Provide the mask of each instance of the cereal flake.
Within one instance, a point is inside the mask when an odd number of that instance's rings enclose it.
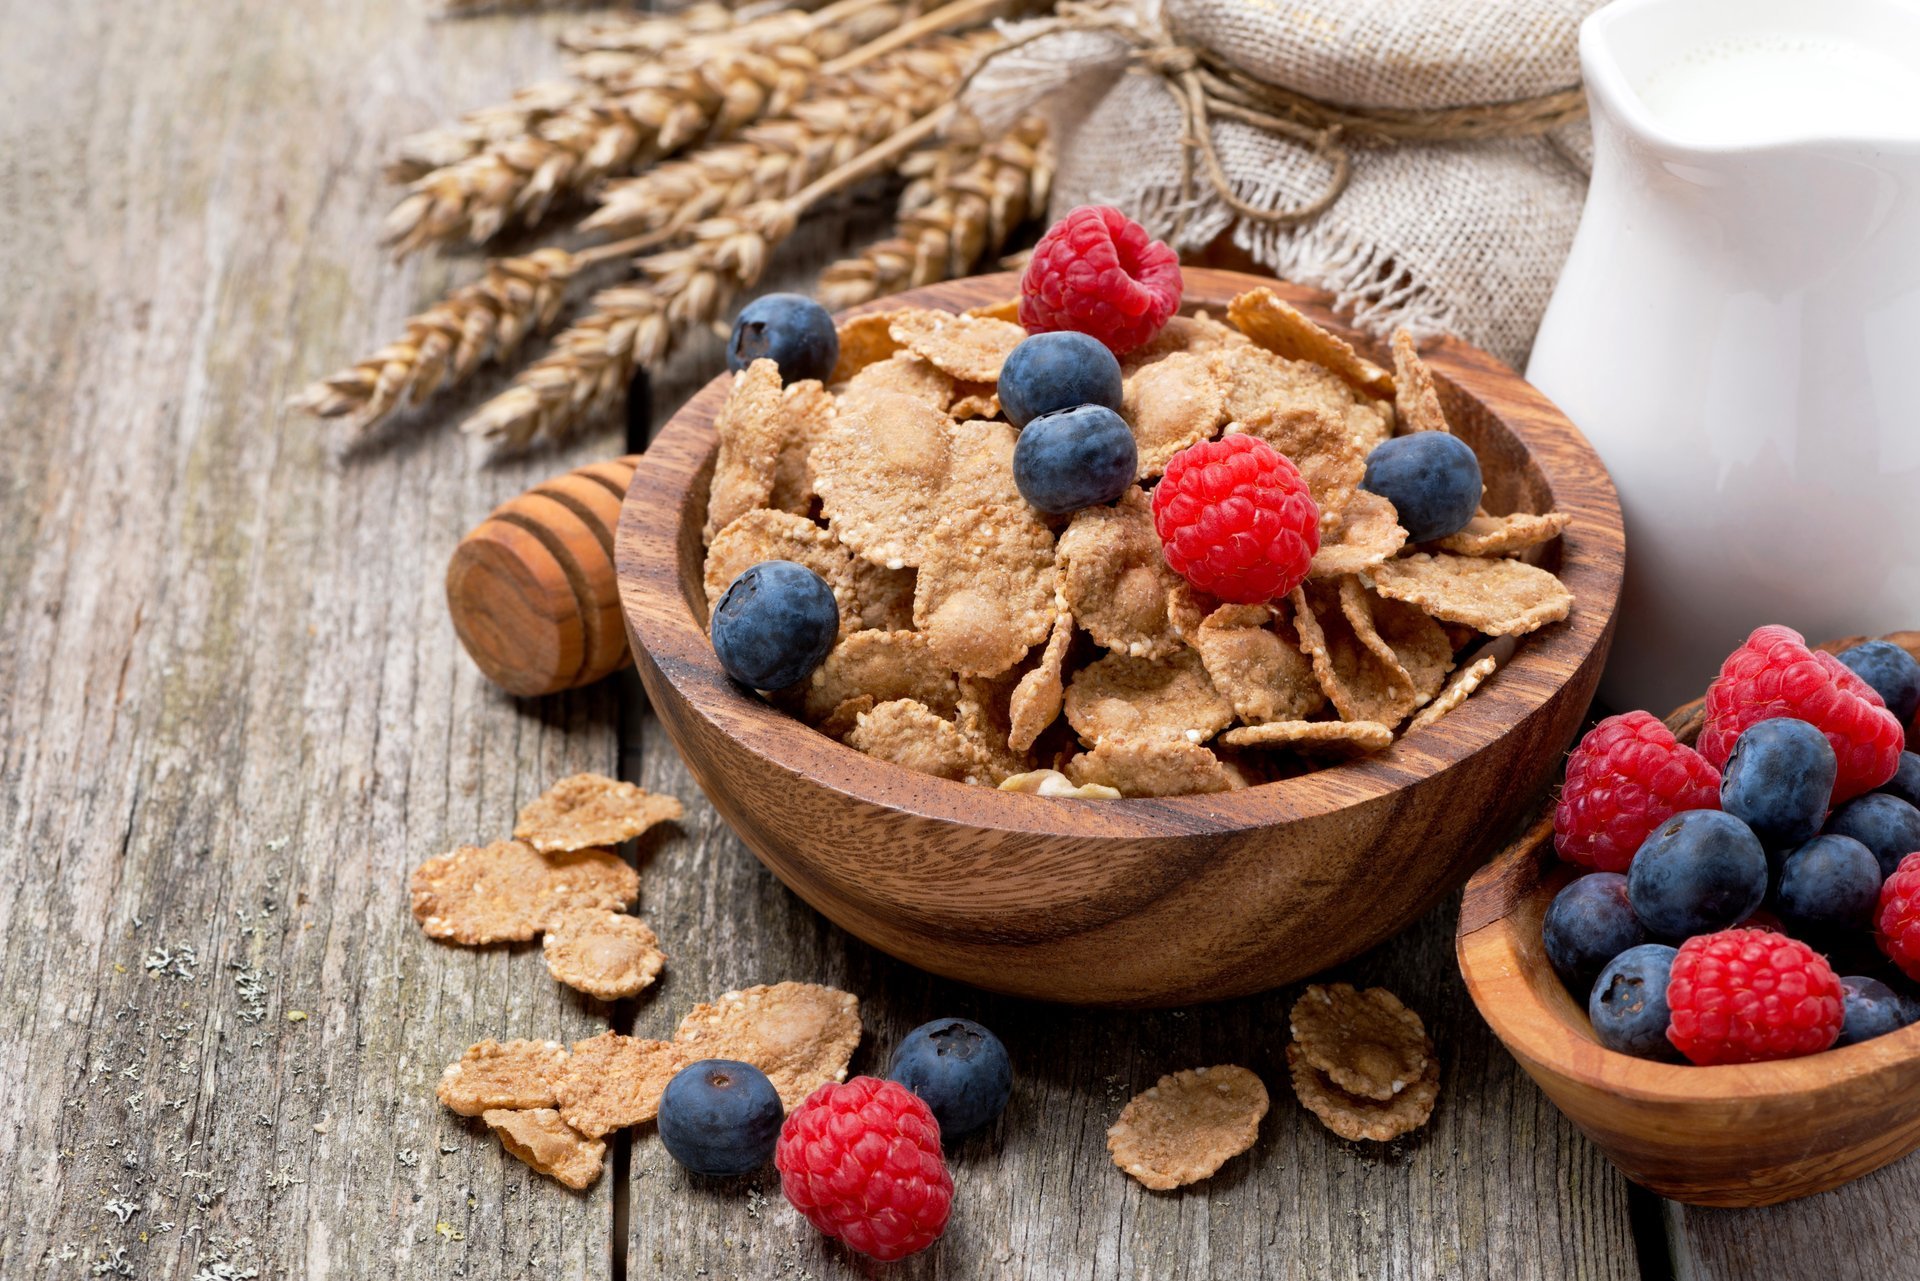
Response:
[[[1425,704],[1439,692],[1453,667],[1451,642],[1438,624],[1415,607],[1376,596],[1359,577],[1350,577],[1340,580],[1340,608],[1359,642],[1411,689],[1417,707]]]
[[[462,1116],[477,1116],[491,1109],[525,1109],[551,1107],[555,1102],[555,1083],[567,1060],[567,1050],[555,1041],[514,1040],[503,1043],[490,1038],[470,1046],[458,1061],[446,1067],[435,1091],[441,1103]]]
[[[1279,355],[1316,364],[1330,370],[1361,391],[1375,397],[1389,397],[1395,392],[1393,378],[1383,369],[1364,358],[1346,341],[1321,327],[1265,286],[1243,293],[1231,301],[1228,315],[1233,324],[1259,345]]]
[[[1412,604],[1438,619],[1463,624],[1490,635],[1522,635],[1569,616],[1574,598],[1559,580],[1547,571],[1517,560],[1469,558],[1446,553],[1418,553],[1373,567],[1366,575],[1374,589],[1382,596]]]
[[[856,717],[854,726],[845,736],[846,744],[868,755],[928,775],[960,781],[975,781],[985,778],[990,764],[984,752],[951,721],[934,713],[923,704],[908,698],[882,702]]]
[[[710,490],[704,536],[709,543],[717,532],[746,511],[766,506],[772,494],[777,464],[785,433],[780,372],[774,361],[762,357],[737,374],[727,400],[715,418],[714,427],[719,443]]]
[[[822,508],[834,533],[849,549],[878,565],[893,569],[920,564],[930,550],[931,534],[945,508],[942,501],[954,443],[954,424],[941,409],[896,393],[879,393],[857,402],[843,403],[834,423],[813,449],[812,460]]]
[[[684,808],[677,798],[649,793],[633,784],[583,772],[560,780],[519,812],[514,829],[514,837],[549,855],[615,844],[637,837],[658,824],[683,818]]]
[[[832,384],[846,383],[869,366],[889,359],[903,348],[891,336],[889,329],[897,312],[888,311],[864,314],[850,319],[838,327],[838,358],[829,380]]]
[[[631,998],[654,982],[666,960],[653,931],[635,916],[603,910],[589,909],[566,913],[555,920],[543,939],[544,958],[551,974],[558,982],[606,1002]]]
[[[1128,1103],[1108,1133],[1108,1147],[1116,1166],[1151,1190],[1166,1191],[1203,1180],[1217,1171],[1226,1161],[1252,1147],[1270,1104],[1266,1088],[1257,1075],[1242,1067],[1225,1065],[1170,1073]]]
[[[847,1067],[863,1033],[858,1000],[853,994],[817,984],[784,982],[726,993],[713,1002],[696,1005],[681,1022],[673,1037],[676,1048],[689,1059],[726,1058],[750,1063],[767,1075],[789,1111],[825,1082],[845,1080]]]
[[[1461,531],[1439,540],[1438,546],[1445,551],[1473,557],[1509,556],[1544,544],[1560,536],[1572,519],[1565,513],[1549,512],[1544,514],[1518,513],[1502,516],[1476,514]]]
[[[932,310],[914,310],[896,314],[889,328],[892,339],[957,380],[978,383],[995,383],[1005,358],[1028,334],[1016,323],[980,316],[953,315]]]
[[[1185,648],[1164,659],[1144,659],[1111,653],[1076,672],[1065,693],[1064,708],[1067,719],[1083,741],[1092,744],[1114,736],[1135,738],[1168,737],[1191,743],[1204,743],[1234,720],[1234,707],[1212,686],[1198,652]]]
[[[413,913],[430,937],[468,945],[527,940],[536,936],[564,911],[582,907],[625,909],[638,895],[638,874],[610,849],[588,849],[547,856],[516,839],[480,847],[466,846],[425,861],[409,878]]]
[[[599,1138],[616,1129],[653,1120],[666,1085],[680,1069],[699,1058],[673,1042],[634,1038],[610,1031],[576,1043],[555,1088],[560,1113],[570,1127],[591,1138]]]
[[[877,362],[863,369],[837,392],[838,413],[865,408],[873,401],[884,396],[904,396],[930,409],[943,412],[953,399],[954,380],[950,376],[909,352],[903,351],[886,360]]]
[[[1404,328],[1393,333],[1392,348],[1395,366],[1395,404],[1401,430],[1406,433],[1448,430],[1437,389],[1431,372],[1419,355],[1411,335]]]
[[[792,561],[814,571],[827,583],[834,595],[844,635],[859,620],[853,555],[833,538],[832,534],[805,517],[773,509],[758,509],[744,514],[721,530],[711,541],[705,563],[704,582],[709,611],[715,607],[730,585],[742,573],[760,563],[776,560]]]
[[[832,714],[848,700],[867,694],[875,703],[909,698],[945,717],[956,707],[957,689],[953,675],[933,652],[927,637],[921,633],[902,630],[854,632],[841,640],[804,684],[802,715],[813,722]]]
[[[1122,414],[1132,429],[1138,449],[1140,478],[1162,475],[1170,459],[1181,450],[1213,436],[1226,421],[1226,395],[1205,356],[1180,351],[1144,367],[1124,382]]]
[[[494,1109],[484,1112],[483,1121],[494,1131],[507,1151],[538,1172],[576,1190],[585,1190],[600,1177],[606,1146],[602,1140],[586,1138],[567,1125],[557,1110],[547,1107],[525,1110]]]
[[[1225,605],[1211,612],[1192,632],[1188,640],[1199,654],[1213,687],[1229,700],[1237,717],[1250,724],[1299,720],[1321,710],[1327,700],[1316,679],[1310,660],[1303,654],[1288,622],[1275,618],[1273,610],[1265,606]]]
[[[1390,726],[1370,721],[1316,721],[1291,720],[1269,722],[1231,729],[1221,736],[1221,741],[1229,746],[1257,748],[1288,748],[1305,754],[1341,757],[1368,754],[1384,750],[1392,744],[1394,735]]]
[[[1094,642],[1114,651],[1144,658],[1166,657],[1183,645],[1171,618],[1171,594],[1181,580],[1166,563],[1153,523],[1148,495],[1136,485],[1112,505],[1087,508],[1077,513],[1058,541],[1059,596]]]
[[[1304,1060],[1297,1043],[1289,1043],[1287,1053],[1291,1078],[1299,1101],[1333,1133],[1351,1141],[1389,1142],[1422,1127],[1430,1118],[1439,1092],[1439,1061],[1430,1060],[1419,1079],[1387,1101],[1349,1094]]]
[[[1309,565],[1312,579],[1331,579],[1357,573],[1382,563],[1396,555],[1406,544],[1408,532],[1397,523],[1397,513],[1389,500],[1368,490],[1355,489],[1344,509],[1330,527],[1323,525],[1321,546]]]
[[[804,380],[787,386],[783,391],[780,411],[783,419],[781,444],[768,501],[768,507],[806,517],[816,497],[810,459],[812,446],[832,423],[834,400],[817,380]]]
[[[1102,739],[1093,749],[1074,755],[1066,764],[1065,772],[1070,781],[1082,786],[1095,785],[1111,787],[1128,797],[1161,797],[1232,790],[1237,782],[1218,757],[1206,747],[1181,738],[1110,736]]]
[[[1055,618],[1048,641],[1037,665],[1021,676],[1010,697],[1009,709],[1010,729],[1008,744],[1014,751],[1027,752],[1041,733],[1057,719],[1062,709],[1064,692],[1063,674],[1074,631],[1072,614],[1061,612]]]
[[[1384,987],[1357,989],[1348,983],[1310,984],[1290,1009],[1290,1030],[1303,1060],[1346,1092],[1384,1102],[1419,1080],[1431,1058],[1433,1048],[1420,1017]]]
[[[933,651],[952,669],[964,675],[994,676],[1015,666],[1031,647],[1047,639],[1056,613],[1055,543],[1052,532],[1027,506],[993,497],[983,500],[949,492],[950,509],[940,518],[921,563],[915,589],[914,622],[926,634]],[[1004,423],[990,426],[1012,435]]]
[[[1295,623],[1302,648],[1311,660],[1317,679],[1343,720],[1398,724],[1420,701],[1405,670],[1384,660],[1360,641],[1333,594],[1316,589],[1311,596],[1299,587],[1290,596],[1295,612]]]
[[[1430,725],[1461,705],[1499,668],[1504,658],[1497,648],[1503,642],[1497,641],[1465,667],[1456,673],[1445,689],[1413,718],[1408,727],[1409,731]],[[1511,638],[1502,638],[1507,645],[1511,646]]]
[[[890,569],[861,557],[853,557],[852,564],[859,629],[894,630],[909,629],[912,625],[912,602],[916,580],[916,571],[910,568]]]

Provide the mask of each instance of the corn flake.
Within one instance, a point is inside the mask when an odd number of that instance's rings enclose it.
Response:
[[[1111,737],[1171,737],[1191,743],[1204,743],[1233,721],[1234,708],[1213,686],[1197,652],[1184,648],[1168,658],[1150,660],[1112,653],[1077,671],[1065,691],[1064,710],[1069,723],[1085,742],[1096,743]]]
[[[476,1117],[491,1108],[520,1109],[551,1107],[555,1102],[555,1082],[566,1062],[567,1050],[555,1041],[515,1040],[503,1043],[490,1038],[470,1046],[460,1059],[445,1069],[435,1091],[440,1102],[456,1113]]]
[[[747,1062],[765,1073],[790,1111],[822,1084],[843,1080],[862,1033],[858,999],[850,993],[817,984],[784,982],[726,993],[710,1004],[698,1004],[684,1017],[674,1035],[674,1046],[690,1059],[723,1058]]]
[[[1353,1141],[1389,1142],[1421,1128],[1430,1118],[1440,1089],[1439,1061],[1431,1059],[1419,1079],[1386,1102],[1345,1092],[1303,1058],[1296,1042],[1286,1047],[1290,1073],[1298,1100],[1337,1136]]]
[[[551,974],[560,983],[606,1002],[631,998],[654,982],[666,960],[653,931],[639,919],[623,913],[591,909],[564,914],[555,921],[543,939],[544,959]]]
[[[657,1116],[660,1097],[669,1081],[679,1070],[701,1057],[672,1042],[634,1038],[610,1031],[576,1042],[555,1087],[559,1110],[567,1124],[589,1138],[600,1138],[613,1130],[650,1121]]]
[[[1062,709],[1064,692],[1063,674],[1074,631],[1072,614],[1061,612],[1055,618],[1048,641],[1037,665],[1021,677],[1010,697],[1009,709],[1010,729],[1008,744],[1015,751],[1026,752],[1041,733],[1057,719]]]
[[[1018,296],[992,303],[984,304],[966,310],[962,314],[967,317],[979,317],[1017,324],[1020,301]]]
[[[802,715],[812,722],[834,713],[848,701],[867,694],[877,703],[899,699],[912,699],[944,717],[956,707],[957,689],[953,675],[934,654],[925,634],[906,630],[884,631],[860,631],[842,638],[804,685]]]
[[[1252,342],[1238,331],[1216,320],[1203,311],[1189,316],[1178,315],[1172,316],[1157,334],[1121,359],[1123,377],[1130,377],[1139,370],[1176,353],[1207,355],[1228,347],[1242,346],[1252,348]]]
[[[895,341],[957,380],[978,383],[995,383],[1006,356],[1028,335],[1018,324],[986,317],[957,315],[927,310],[915,310],[896,314],[888,331]]]
[[[1088,508],[1077,513],[1058,540],[1059,594],[1077,622],[1100,646],[1136,657],[1166,657],[1183,645],[1171,618],[1172,594],[1181,580],[1165,562],[1145,491],[1134,486],[1113,505]]]
[[[1407,433],[1427,431],[1448,431],[1437,388],[1431,372],[1419,356],[1411,335],[1405,329],[1395,331],[1391,342],[1395,365],[1395,404],[1401,430]]]
[[[1064,770],[1071,782],[1081,786],[1094,785],[1110,787],[1129,797],[1158,797],[1227,791],[1235,787],[1237,781],[1216,755],[1204,746],[1180,738],[1111,736],[1102,739],[1094,748],[1071,757]]]
[[[760,563],[779,559],[798,563],[817,573],[832,590],[839,612],[842,634],[852,630],[860,617],[853,555],[824,529],[805,517],[770,508],[747,512],[726,526],[710,541],[703,580],[710,612],[716,606],[730,585],[742,573]]]
[[[1358,641],[1411,688],[1417,706],[1423,706],[1439,692],[1453,667],[1452,646],[1441,626],[1413,606],[1375,596],[1358,577],[1349,577],[1340,581],[1340,606]]]
[[[590,849],[546,856],[518,840],[497,842],[484,847],[464,846],[424,862],[409,879],[413,913],[429,937],[470,945],[530,940],[566,911],[583,907],[625,909],[638,895],[638,874],[609,849]]]
[[[681,819],[685,809],[675,797],[648,793],[634,784],[584,772],[560,780],[518,813],[513,836],[547,855],[615,844],[637,837],[659,823]]]
[[[1375,566],[1395,556],[1406,545],[1407,531],[1397,523],[1397,513],[1389,500],[1368,490],[1355,489],[1346,506],[1330,527],[1323,524],[1321,544],[1310,565],[1310,577],[1317,580],[1345,577]]]
[[[831,529],[845,546],[876,564],[893,570],[920,563],[928,553],[931,535],[944,508],[942,500],[954,445],[954,424],[941,410],[908,396],[880,393],[855,403],[843,402],[833,424],[812,450],[815,484]]]
[[[1290,1030],[1304,1061],[1348,1093],[1383,1101],[1391,1098],[1417,1081],[1427,1067],[1433,1048],[1420,1017],[1385,988],[1358,989],[1347,983],[1309,985],[1290,1010]]]
[[[903,351],[886,360],[877,362],[863,369],[837,392],[837,405],[839,412],[866,406],[870,401],[887,396],[904,396],[934,410],[944,412],[953,399],[954,380],[947,374],[909,352]]]
[[[1343,720],[1395,725],[1416,707],[1418,699],[1405,670],[1382,660],[1376,653],[1361,643],[1339,606],[1337,597],[1317,589],[1311,596],[1297,587],[1290,598],[1295,608],[1295,626],[1321,686]]]
[[[889,359],[903,347],[888,332],[896,313],[891,311],[865,314],[852,318],[838,328],[839,354],[829,382],[836,385],[848,382],[867,367]]]
[[[1320,721],[1286,720],[1239,727],[1229,730],[1220,737],[1227,746],[1253,748],[1286,748],[1310,755],[1350,756],[1368,754],[1384,750],[1394,742],[1391,726],[1371,721]]]
[[[1167,1075],[1128,1103],[1108,1133],[1108,1147],[1116,1166],[1148,1188],[1164,1192],[1202,1180],[1216,1172],[1226,1161],[1252,1147],[1270,1103],[1266,1088],[1257,1075],[1242,1067],[1228,1065],[1188,1070]]]
[[[910,568],[890,569],[861,557],[853,557],[852,564],[859,629],[896,630],[912,628],[912,604],[917,572]]]
[[[1518,560],[1469,558],[1446,553],[1420,553],[1379,564],[1365,574],[1379,595],[1412,604],[1438,619],[1463,624],[1490,635],[1521,635],[1567,617],[1573,605],[1573,595],[1549,572]]]
[[[920,567],[915,593],[914,622],[926,635],[935,655],[962,675],[994,676],[1013,668],[1032,646],[1047,639],[1055,614],[1055,551],[1053,533],[1025,506],[995,501],[984,505],[956,505],[941,518]]]
[[[1237,717],[1250,724],[1304,719],[1323,708],[1327,700],[1315,677],[1310,660],[1302,653],[1289,625],[1266,606],[1227,605],[1214,610],[1191,633],[1188,640],[1199,655],[1213,687],[1229,700]]]
[[[1390,397],[1394,392],[1393,378],[1383,369],[1360,356],[1349,343],[1321,327],[1265,286],[1243,293],[1231,301],[1228,314],[1233,324],[1260,346],[1281,356],[1319,365],[1335,373],[1362,392],[1375,397]]]
[[[813,444],[831,424],[834,408],[833,398],[817,380],[804,380],[787,386],[782,395],[782,440],[767,505],[773,509],[803,516],[809,515],[817,495],[814,490],[810,457]]]
[[[996,384],[956,382],[954,390],[954,400],[948,412],[955,420],[986,419],[997,418],[1001,413]]]
[[[1543,514],[1518,513],[1502,516],[1476,515],[1461,531],[1439,540],[1438,545],[1444,551],[1475,557],[1508,556],[1545,544],[1560,536],[1572,519],[1566,513],[1550,512]]]
[[[1169,460],[1182,449],[1212,437],[1226,421],[1225,394],[1205,356],[1179,351],[1141,369],[1123,384],[1122,414],[1134,432],[1139,458],[1139,476],[1143,479],[1163,474]]]
[[[784,443],[786,420],[781,413],[782,387],[778,366],[771,359],[758,359],[737,375],[727,400],[715,418],[714,427],[719,443],[709,495],[704,537],[708,542],[721,529],[747,511],[766,506],[771,498],[779,456]]]
[[[505,1150],[535,1170],[575,1190],[585,1190],[599,1178],[606,1148],[604,1142],[584,1137],[566,1124],[558,1111],[545,1107],[526,1110],[495,1109],[484,1112],[483,1120],[499,1138]]]
[[[1408,727],[1409,731],[1426,727],[1458,707],[1495,672],[1505,659],[1497,652],[1484,652],[1455,674],[1444,690],[1412,719]],[[1503,638],[1508,644],[1512,638]]]
[[[984,780],[990,769],[986,754],[950,720],[937,715],[924,705],[908,698],[882,702],[856,717],[854,727],[844,736],[847,744],[863,753],[923,774],[960,781]]]

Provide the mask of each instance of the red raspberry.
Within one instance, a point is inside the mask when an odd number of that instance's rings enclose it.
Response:
[[[1892,875],[1885,880],[1881,888],[1876,916],[1876,938],[1880,948],[1908,978],[1920,981],[1920,851],[1904,855]]]
[[[1839,771],[1831,802],[1836,805],[1877,788],[1895,776],[1903,746],[1903,729],[1872,688],[1831,655],[1810,650],[1799,633],[1781,625],[1760,626],[1724,663],[1705,700],[1706,723],[1699,739],[1699,751],[1718,768],[1723,768],[1740,733],[1757,722],[1776,717],[1793,717],[1807,721],[1826,734],[1838,757]]]
[[[1087,333],[1121,356],[1152,338],[1178,307],[1184,285],[1176,253],[1118,210],[1107,206],[1081,206],[1070,211],[1047,231],[1035,247],[1022,279],[1018,320],[1031,333],[1069,329]]]
[[[1256,603],[1282,596],[1304,581],[1319,544],[1319,510],[1294,463],[1258,437],[1238,433],[1188,447],[1173,456],[1151,499],[1154,522],[1168,564],[1198,590],[1230,602]]]
[[[1697,752],[1679,742],[1659,719],[1642,710],[1603,719],[1585,736],[1568,759],[1565,781],[1554,815],[1555,846],[1562,860],[1603,871],[1625,872],[1646,837],[1672,815],[1686,810],[1719,809],[1720,773]]]
[[[1687,939],[1673,960],[1667,995],[1670,1011],[1668,1038],[1693,1064],[1706,1065],[1754,1062],[1796,1057],[1825,1050],[1835,1043],[1843,1026],[1843,988],[1825,959],[1802,942],[1766,930],[1735,928]]]
[[[820,1231],[858,1252],[882,1261],[895,1261],[926,1248],[942,1235],[950,1214],[953,1186],[942,1155],[938,1122],[922,1099],[895,1082],[862,1076],[840,1084],[823,1084],[785,1119],[774,1155],[786,1198]]]

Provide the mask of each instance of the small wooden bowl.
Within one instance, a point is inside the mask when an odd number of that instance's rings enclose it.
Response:
[[[1550,813],[1473,877],[1466,888],[1456,941],[1460,971],[1482,1016],[1528,1074],[1630,1179],[1667,1198],[1701,1206],[1760,1207],[1825,1191],[1870,1173],[1920,1146],[1920,1024],[1859,1044],[1793,1060],[1749,1065],[1704,1067],[1650,1062],[1604,1049],[1595,1038],[1584,1006],[1566,990],[1545,956],[1541,923],[1552,898],[1579,871],[1556,861]],[[1683,741],[1692,742],[1701,727],[1697,701],[1668,718]],[[1920,655],[1920,632],[1888,637]],[[1825,646],[1843,649],[1861,637]]]
[[[1524,640],[1515,659],[1459,710],[1373,757],[1236,793],[1117,801],[1055,800],[935,779],[863,755],[791,718],[725,679],[705,634],[701,532],[715,440],[711,424],[729,383],[716,378],[667,424],[642,459],[623,510],[616,551],[620,589],[639,671],[660,720],[720,814],[786,885],[840,926],[881,949],[932,972],[1017,995],[1088,1004],[1168,1004],[1225,998],[1278,986],[1346,959],[1403,928],[1467,873],[1545,786],[1584,716],[1605,658],[1621,581],[1622,527],[1614,489],[1590,445],[1542,396],[1494,358],[1458,342],[1439,342],[1429,354],[1451,421],[1482,458],[1490,510],[1570,511],[1574,518],[1555,567],[1578,600],[1572,618]],[[1017,277],[1006,273],[935,286],[864,307],[932,306],[955,311],[1013,296]],[[1234,294],[1273,281],[1195,269],[1186,274],[1187,306],[1222,310]],[[1324,294],[1277,286],[1322,321],[1331,320]]]

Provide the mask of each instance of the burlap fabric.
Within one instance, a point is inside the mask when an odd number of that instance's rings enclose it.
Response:
[[[1328,289],[1362,328],[1382,334],[1402,325],[1419,334],[1453,332],[1517,365],[1523,361],[1578,222],[1585,191],[1586,124],[1577,121],[1550,136],[1378,144],[1352,139],[1352,180],[1329,209],[1301,226],[1276,225],[1236,216],[1205,181],[1183,181],[1183,116],[1178,98],[1154,69],[1140,64],[1138,45],[1102,32],[1068,30],[1008,51],[984,68],[967,91],[967,105],[991,130],[1035,108],[1049,115],[1060,156],[1051,196],[1055,215],[1084,202],[1117,205],[1186,252],[1228,233],[1231,242],[1282,277]],[[1121,0],[1102,10],[1258,80],[1337,105],[1428,110],[1531,99],[1578,84],[1577,26],[1598,0],[1164,0]],[[1328,161],[1299,142],[1236,120],[1215,118],[1209,129],[1225,175],[1239,199],[1265,210],[1306,205],[1327,188]]]

